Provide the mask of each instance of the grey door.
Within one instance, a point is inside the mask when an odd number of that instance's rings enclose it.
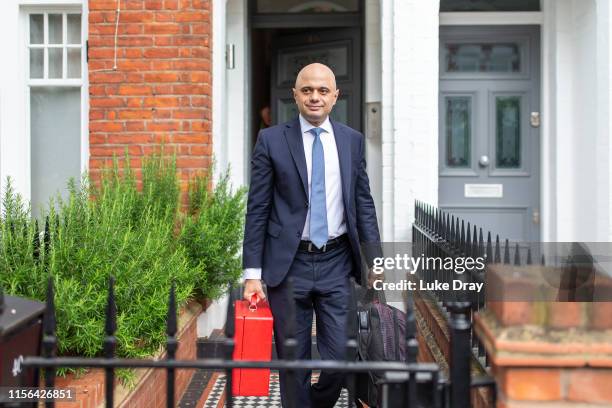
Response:
[[[337,85],[340,90],[339,98],[331,114],[332,119],[342,122],[355,129],[361,130],[361,57],[360,30],[356,28],[340,28],[324,30],[311,30],[307,33],[286,35],[275,41],[272,54],[272,77],[271,94],[272,120],[274,124],[282,123],[297,116],[298,112],[293,98],[292,89],[295,83],[296,75],[302,67],[310,63],[319,62],[327,65],[335,72]]]
[[[540,102],[539,98],[540,68],[539,27],[531,26],[496,27],[440,27],[439,165],[439,203],[440,207],[480,226],[503,238],[522,241],[537,241],[539,237],[540,202],[539,177],[540,160],[539,121]]]

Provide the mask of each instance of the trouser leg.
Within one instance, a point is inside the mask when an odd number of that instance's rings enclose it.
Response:
[[[340,247],[337,252],[321,255],[315,270],[315,287],[313,295],[314,307],[316,316],[317,338],[317,347],[322,359],[344,360],[346,351],[347,327],[347,317],[349,305],[349,275],[352,268],[352,259],[350,249],[346,247]],[[345,378],[345,374],[340,372],[322,371],[316,384],[312,385],[312,403],[314,407],[319,408],[333,407],[340,395]]]
[[[292,265],[288,275],[293,277],[293,294],[287,295],[287,278],[278,287],[268,288],[268,296],[274,320],[274,331],[277,354],[280,359],[288,358],[284,348],[284,342],[286,338],[286,332],[291,316],[288,315],[289,302],[295,302],[295,325],[297,345],[295,358],[302,360],[311,359],[311,338],[313,307],[311,295],[312,283],[312,269],[307,260],[297,256]],[[286,372],[280,371],[279,377],[282,407],[289,407],[289,398],[293,398],[295,408],[310,408],[310,393],[311,371],[307,370],[294,371],[295,382],[289,384]]]

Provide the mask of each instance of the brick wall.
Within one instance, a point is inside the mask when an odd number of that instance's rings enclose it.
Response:
[[[569,286],[577,299],[592,298],[592,302],[561,301],[569,296],[564,285],[556,289],[549,277],[560,276],[562,282],[564,274],[570,269],[556,270],[550,267],[532,266],[490,265],[487,271],[488,290],[487,295],[495,300],[487,300],[487,308],[475,316],[475,328],[490,357],[492,372],[498,384],[498,408],[551,407],[595,407],[612,406],[612,319],[612,278],[596,271]],[[571,270],[580,278],[582,270],[578,268]],[[531,301],[536,296],[547,301]]]
[[[166,406],[166,371],[161,369],[144,369],[136,371],[136,383],[134,389],[123,386],[115,376],[114,405],[121,408],[162,408]],[[55,407],[62,408],[89,407],[98,408],[104,407],[105,401],[104,369],[88,369],[87,373],[80,375],[69,374],[65,377],[56,377],[55,386],[59,388],[74,388],[76,401],[70,402],[57,402]],[[194,360],[197,356],[196,344],[197,336],[197,319],[203,308],[198,302],[192,301],[179,310],[178,333],[178,346],[176,358],[180,360]],[[193,369],[177,369],[175,373],[175,402],[180,400],[188,386],[194,371]],[[166,355],[165,350],[155,355],[156,359],[164,359]]]
[[[140,167],[141,157],[157,150],[162,142],[168,147],[167,151],[176,151],[178,168],[184,181],[193,172],[208,167],[212,152],[211,116],[211,2],[206,0],[121,0],[117,42],[117,67],[113,70],[115,49],[116,0],[89,0],[89,16],[88,57],[90,105],[89,117],[90,171],[95,180],[101,166],[109,163],[114,154],[123,155],[126,147],[132,159],[132,165]]]

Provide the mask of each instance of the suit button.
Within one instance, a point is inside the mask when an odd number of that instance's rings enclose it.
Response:
[[[307,202],[309,201],[305,202],[305,208],[308,208],[309,206],[309,202]]]
[[[299,230],[296,235],[297,235],[298,239],[299,238],[303,235],[302,234]]]

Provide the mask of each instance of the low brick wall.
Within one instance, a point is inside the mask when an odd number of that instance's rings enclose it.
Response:
[[[495,297],[496,301],[487,302],[487,309],[475,317],[475,328],[489,355],[499,392],[498,408],[593,407],[612,406],[612,302],[522,301],[500,301],[500,297]],[[545,286],[538,278],[546,274],[543,267],[516,267],[508,265],[491,265],[487,272],[487,278],[495,282],[494,289],[511,299],[513,294],[527,291],[540,290]],[[612,279],[596,272],[587,282],[601,296],[612,287]],[[562,298],[567,295],[561,288],[556,296]]]
[[[115,407],[126,408],[164,408],[166,403],[166,371],[161,369],[142,369],[137,371],[136,387],[131,390],[126,389],[115,379]],[[100,369],[91,369],[84,375],[77,378],[71,374],[65,377],[56,377],[56,387],[61,388],[72,387],[76,389],[77,402],[56,403],[57,408],[102,408],[105,402],[104,387],[104,371]],[[178,334],[179,344],[176,359],[196,360],[197,323],[197,318],[202,310],[201,303],[192,302],[179,311],[179,329]],[[175,401],[179,401],[191,380],[194,370],[190,369],[176,370],[175,379]],[[163,349],[154,358],[163,359],[166,354]]]
[[[417,358],[417,362],[434,362],[438,364],[448,376],[450,359],[450,332],[448,326],[448,322],[438,306],[434,301],[427,298],[426,294],[418,294],[415,297],[415,317],[417,324],[417,339],[419,346]],[[488,408],[492,407],[492,396],[489,388],[477,388],[472,390],[472,395],[471,399],[473,408]],[[472,358],[471,369],[473,376],[479,376],[486,375],[476,358]]]

